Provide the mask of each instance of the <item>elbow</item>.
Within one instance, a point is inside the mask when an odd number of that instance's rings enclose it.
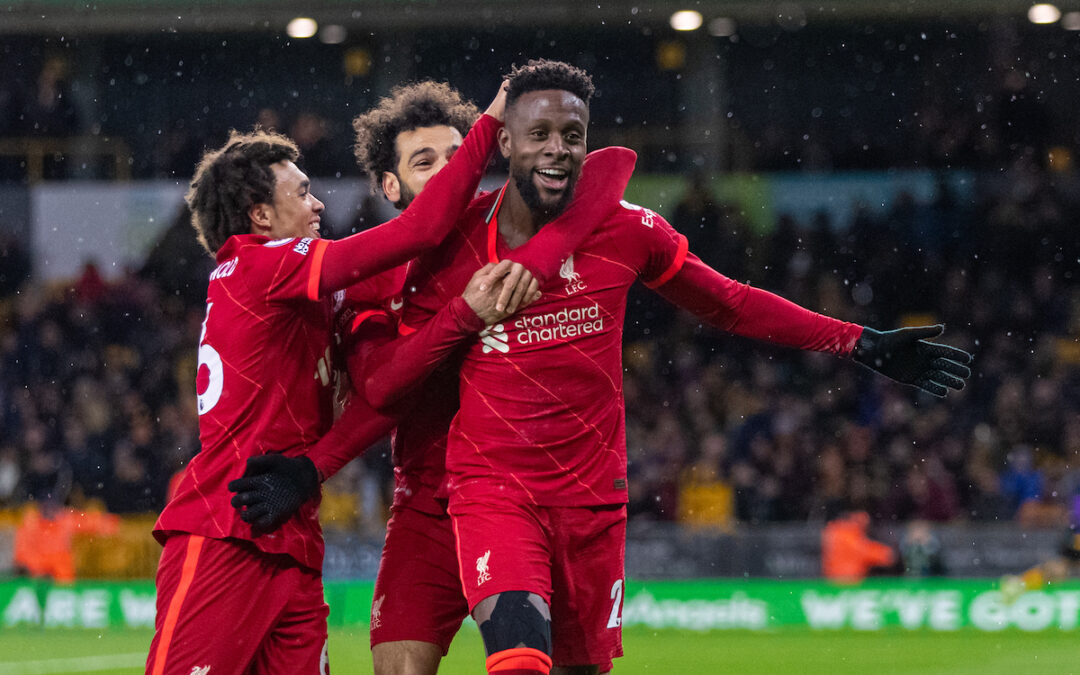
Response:
[[[368,404],[375,410],[382,413],[387,413],[396,400],[386,388],[379,386],[375,377],[371,376],[364,380],[363,393]]]

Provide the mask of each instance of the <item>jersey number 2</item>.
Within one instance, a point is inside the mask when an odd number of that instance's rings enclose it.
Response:
[[[623,580],[619,579],[613,584],[610,596],[613,602],[611,611],[606,628],[617,628],[621,626],[622,619],[621,614],[623,594]]]
[[[213,409],[220,399],[223,389],[223,365],[219,353],[210,345],[205,343],[208,319],[213,303],[208,303],[206,317],[203,322],[198,353],[198,366],[196,386],[199,415],[203,415]]]

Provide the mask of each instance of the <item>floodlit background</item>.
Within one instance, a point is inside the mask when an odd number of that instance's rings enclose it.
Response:
[[[595,80],[589,146],[628,145],[640,156],[626,199],[657,210],[690,239],[691,249],[723,273],[835,317],[880,328],[944,321],[944,340],[976,354],[969,388],[939,402],[835,358],[776,349],[721,334],[636,288],[626,322],[625,372],[631,501],[624,619],[628,650],[619,672],[768,672],[820,668],[848,672],[1061,672],[1075,666],[1067,654],[1080,616],[1080,587],[1044,574],[1004,580],[1056,557],[1080,514],[1080,322],[1077,152],[1080,147],[1080,6],[1001,1],[667,2],[316,0],[307,3],[29,0],[0,5],[0,623],[0,672],[135,672],[149,642],[157,545],[148,534],[170,479],[199,448],[194,389],[195,352],[211,261],[195,242],[181,198],[201,150],[257,123],[292,135],[326,210],[322,232],[338,238],[394,215],[353,162],[350,120],[400,83],[425,78],[445,80],[484,107],[507,68],[535,57],[559,58],[589,70]],[[392,481],[385,443],[352,464],[326,487],[327,578],[338,672],[365,670],[367,613]],[[33,506],[52,498],[96,517],[72,542],[79,584],[64,588],[19,576],[13,559],[15,532]],[[863,585],[841,587],[822,580],[822,556],[839,529],[826,526],[851,510],[869,514],[868,536],[892,552]],[[480,663],[480,641],[468,630],[454,650],[464,673]],[[807,659],[749,664],[792,650]],[[499,186],[506,170],[497,162],[484,185]]]

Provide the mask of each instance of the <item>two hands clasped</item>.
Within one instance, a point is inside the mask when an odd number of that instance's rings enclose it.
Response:
[[[508,317],[530,303],[540,298],[539,283],[523,265],[509,260],[503,260],[498,263],[489,263],[475,273],[462,294],[462,298],[485,324],[489,326]]]

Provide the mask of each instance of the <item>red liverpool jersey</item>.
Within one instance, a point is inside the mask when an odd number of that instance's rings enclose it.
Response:
[[[620,503],[627,500],[625,439],[621,371],[621,342],[627,290],[635,280],[664,281],[676,272],[686,254],[686,240],[651,210],[623,208],[605,220],[563,264],[561,270],[542,287],[543,297],[504,322],[486,329],[466,353],[460,375],[460,410],[450,430],[447,460],[451,493],[481,482],[486,493],[492,484],[521,492],[537,503],[568,505]],[[439,249],[423,256],[410,276],[403,319],[406,327],[424,322],[448,298],[462,291],[475,269],[511,254],[497,230],[497,211],[502,190],[474,201],[464,214],[457,232]]]
[[[197,387],[201,450],[186,468],[176,493],[159,518],[154,530],[159,539],[172,530],[218,538],[250,539],[264,552],[287,554],[305,566],[320,570],[324,546],[317,517],[318,499],[307,501],[299,514],[274,533],[256,537],[231,504],[227,483],[241,475],[248,457],[277,451],[296,456],[320,438],[332,424],[331,299],[318,300],[319,258],[329,241],[306,239],[273,240],[257,235],[239,235],[229,238],[217,255],[218,266],[210,276],[206,315],[199,344]]]
[[[447,460],[451,490],[467,496],[472,489],[489,494],[493,487],[520,493],[540,505],[591,505],[627,502],[625,420],[622,381],[622,335],[628,288],[639,278],[647,283],[662,283],[679,271],[686,254],[686,240],[653,211],[627,207],[606,220],[562,266],[557,277],[544,286],[542,298],[502,323],[490,327],[466,355],[461,371],[460,411],[450,430]],[[478,222],[478,229],[487,237],[489,255],[500,258],[510,252],[497,231],[497,203],[488,222]]]

